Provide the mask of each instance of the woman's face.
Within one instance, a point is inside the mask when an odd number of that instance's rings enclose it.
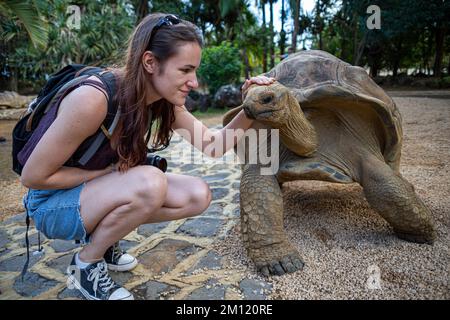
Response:
[[[152,78],[152,84],[156,94],[173,104],[179,106],[184,105],[189,92],[189,91],[198,87],[198,83],[196,75],[196,71],[200,65],[201,57],[201,47],[195,42],[187,42],[179,46],[177,54],[166,60],[163,65],[157,63]]]

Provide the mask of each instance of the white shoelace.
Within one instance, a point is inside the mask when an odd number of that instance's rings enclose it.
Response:
[[[107,271],[107,266],[105,262],[99,262],[101,263],[97,263],[97,267],[91,270],[87,278],[88,282],[94,280],[93,288],[96,292],[99,285],[101,289],[104,292],[106,292],[116,285],[109,275]]]

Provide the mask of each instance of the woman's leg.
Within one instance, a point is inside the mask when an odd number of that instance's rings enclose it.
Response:
[[[184,175],[166,173],[168,187],[165,201],[162,207],[152,214],[151,214],[150,219],[144,223],[152,223],[180,219],[198,215],[207,209],[212,199],[211,192],[208,185],[201,178]]]
[[[170,174],[164,174],[160,170],[150,166],[138,166],[123,174],[116,172],[95,179],[87,183],[80,196],[81,207],[80,212],[84,222],[87,233],[91,234],[91,241],[80,253],[80,258],[84,261],[88,262],[101,259],[107,248],[121,239],[140,225],[146,223],[178,219],[198,214],[202,212],[208,207],[211,197],[208,185],[199,178]]]

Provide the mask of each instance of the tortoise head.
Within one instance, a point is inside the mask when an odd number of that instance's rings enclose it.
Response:
[[[273,84],[265,86],[257,85],[253,85],[248,88],[243,105],[244,112],[248,118],[256,120],[269,125],[275,128],[278,128],[284,125],[287,121],[291,112],[292,107],[289,100],[291,95],[288,89],[284,86],[277,82],[273,83]]]
[[[312,125],[306,118],[297,100],[288,88],[277,81],[272,84],[263,86],[259,85],[252,85],[247,89],[244,101],[242,106],[247,117],[280,130],[280,137],[282,142],[292,151],[301,156],[310,156],[317,148],[317,137],[315,129]]]

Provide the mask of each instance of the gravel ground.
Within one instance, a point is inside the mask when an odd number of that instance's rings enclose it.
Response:
[[[358,184],[342,185],[307,181],[287,183],[283,186],[285,206],[285,226],[290,239],[300,252],[305,262],[304,270],[279,277],[264,279],[272,284],[270,299],[449,299],[449,229],[450,189],[448,181],[450,174],[450,91],[410,91],[406,92],[391,92],[403,116],[404,141],[400,173],[416,187],[416,191],[431,210],[437,227],[438,237],[433,246],[408,243],[397,239],[385,221],[370,208]],[[3,171],[9,166],[4,151],[6,147],[4,142],[1,146],[0,207],[0,221],[11,215],[22,212],[20,200],[24,190],[15,176]],[[260,278],[251,262],[247,257],[240,238],[239,224],[225,238],[215,243],[214,247],[224,256],[227,267],[246,273],[249,278]],[[0,135],[7,136],[6,132],[12,128],[9,122],[0,122]],[[221,117],[207,120],[208,124],[221,121]]]
[[[268,278],[273,287],[271,299],[449,299],[449,229],[450,189],[448,180],[450,176],[450,91],[428,92],[390,92],[403,115],[404,139],[401,174],[414,185],[418,194],[430,208],[437,228],[438,238],[433,246],[409,243],[396,238],[388,224],[374,211],[370,208],[359,184],[343,185],[314,181],[291,182],[283,186],[285,209],[285,226],[289,238],[299,251],[305,262],[305,268],[292,274]],[[230,267],[242,270],[251,278],[258,277],[252,264],[246,256],[240,237],[238,225],[228,237],[216,245],[218,251],[225,256]]]

